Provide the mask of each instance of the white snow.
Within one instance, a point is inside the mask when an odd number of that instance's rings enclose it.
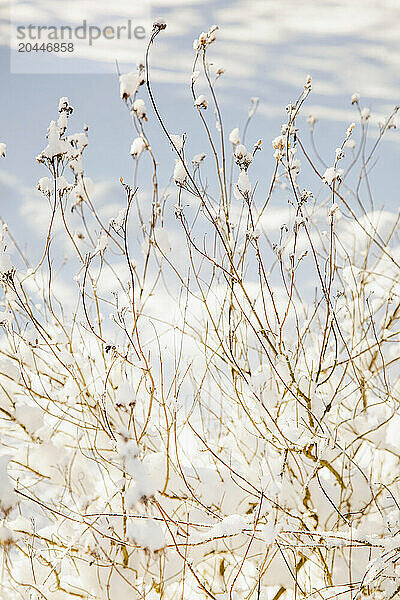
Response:
[[[238,190],[244,195],[246,196],[250,194],[251,190],[251,184],[248,175],[246,171],[242,170],[239,175],[237,186]]]
[[[140,137],[136,137],[138,138],[135,138],[131,145],[130,152],[130,153],[134,158],[138,158],[142,152],[146,149],[146,144],[144,140]]]
[[[136,114],[139,119],[141,119],[146,118],[147,110],[146,112],[146,107],[145,103],[143,99],[136,99],[133,104],[133,110]]]
[[[0,546],[6,546],[12,544],[14,541],[14,536],[12,530],[6,526],[2,525],[4,526],[0,526]]]
[[[200,154],[196,154],[192,159],[192,164],[194,165],[198,165],[205,159],[206,155],[205,153],[198,153]]]
[[[242,532],[248,525],[246,519],[241,515],[237,514],[233,514],[226,517],[219,523],[211,528],[207,533],[205,537],[209,538],[216,537],[229,536],[236,535]]]
[[[331,185],[336,178],[338,177],[338,173],[336,169],[333,166],[326,169],[323,176],[323,180],[329,185]]]
[[[364,107],[361,111],[361,118],[363,121],[367,121],[370,117],[371,116],[371,112],[369,108],[368,107]]]
[[[203,95],[199,95],[195,100],[194,104],[197,108],[202,109],[207,109],[208,103],[208,102],[205,96]]]
[[[170,137],[172,141],[175,146],[179,151],[183,149],[184,143],[184,137],[176,134],[171,134]]]
[[[174,170],[174,175],[173,173],[174,181],[178,184],[182,184],[186,181],[187,175],[183,162],[179,159],[177,159],[176,162]]]
[[[253,159],[252,155],[243,144],[238,144],[235,149],[235,155],[236,161],[239,166],[243,166],[246,168],[250,165]]]
[[[15,492],[7,471],[8,464],[12,456],[8,455],[4,455],[0,457],[0,509],[4,515],[7,515],[15,505],[17,502],[17,496]]]
[[[137,518],[131,520],[127,527],[127,535],[130,540],[140,546],[154,552],[161,549],[165,546],[165,537],[163,529],[155,520],[150,518],[142,519]]]
[[[48,177],[42,177],[38,182],[38,189],[45,194],[51,194],[54,190],[54,182]]]
[[[239,128],[237,127],[230,132],[229,137],[229,142],[230,142],[234,145],[238,145],[240,142]]]
[[[125,74],[120,75],[119,79],[120,85],[120,93],[121,99],[126,99],[135,94],[138,88],[138,74],[135,72],[130,72]]]

